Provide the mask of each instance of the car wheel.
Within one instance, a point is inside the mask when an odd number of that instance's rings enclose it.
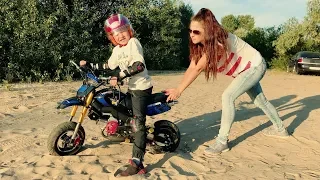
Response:
[[[301,72],[297,66],[295,65],[293,68],[293,73],[300,75],[301,73]]]

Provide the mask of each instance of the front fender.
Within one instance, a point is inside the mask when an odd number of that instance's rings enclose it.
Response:
[[[83,106],[84,104],[85,103],[76,97],[72,97],[64,100],[60,103],[59,104],[57,108],[58,109],[62,109],[66,108],[70,106],[78,105]]]

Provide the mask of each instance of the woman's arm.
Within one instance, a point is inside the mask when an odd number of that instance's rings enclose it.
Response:
[[[204,54],[200,59],[196,65],[195,62],[196,61],[191,61],[190,65],[184,76],[182,81],[178,87],[177,90],[181,93],[192,83],[205,68],[206,66],[206,57]]]
[[[181,82],[185,81],[185,80],[189,75],[192,70],[196,67],[195,61],[191,60],[189,66],[184,74],[183,78]]]
[[[191,61],[191,62],[187,70],[184,75],[182,82],[180,84],[177,89],[167,89],[166,91],[166,95],[168,95],[167,101],[173,100],[177,99],[186,88],[191,84],[206,67],[206,57],[204,54],[200,59],[196,65],[195,62],[196,61]]]

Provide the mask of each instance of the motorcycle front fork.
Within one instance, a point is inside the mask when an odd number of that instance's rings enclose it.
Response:
[[[152,141],[154,138],[154,128],[150,127],[148,130],[147,135],[147,139]]]
[[[79,119],[73,134],[71,140],[74,140],[77,136],[78,131],[83,121],[85,116],[86,116],[90,103],[91,104],[93,97],[93,92],[90,92],[87,97],[86,99],[85,106],[83,106],[82,111],[80,115]],[[71,113],[71,117],[70,117],[69,121],[73,121],[72,120],[75,115],[78,108],[78,106],[73,106]]]

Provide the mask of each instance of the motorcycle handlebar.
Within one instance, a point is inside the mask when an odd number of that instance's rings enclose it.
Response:
[[[92,74],[94,72],[89,68],[91,67],[89,67],[85,65],[86,66],[81,66],[81,67],[73,61],[71,60],[70,59],[70,63],[74,65],[80,72],[91,71]],[[102,84],[99,85],[99,86],[105,83],[106,84],[110,84],[111,77],[99,77],[98,79],[102,81],[103,81]],[[122,81],[118,81],[117,84],[118,85],[122,86],[123,84],[124,86],[124,82]]]
[[[110,84],[111,77],[100,77],[99,79],[103,81],[107,84]],[[120,86],[124,85],[124,82],[123,81],[119,81],[118,80],[117,85],[122,85]]]

